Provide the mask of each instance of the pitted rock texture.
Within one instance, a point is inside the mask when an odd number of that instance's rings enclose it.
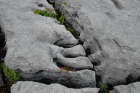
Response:
[[[113,93],[139,93],[140,91],[140,82],[135,82],[137,83],[133,83],[126,85],[122,85],[116,86],[115,85],[114,90],[108,92]]]
[[[35,82],[28,81],[22,82],[24,81],[18,81],[17,83],[12,85],[11,89],[11,93],[98,93],[99,89],[97,88],[89,88],[75,89],[70,89],[66,87],[59,84],[53,84],[47,85]]]
[[[66,0],[64,1],[68,4],[66,5],[62,4],[61,6],[59,5],[64,0],[55,0],[55,8],[57,8],[62,12],[63,10],[67,17],[67,21],[71,24],[76,31],[80,32],[80,39],[84,42],[83,47],[84,45],[84,49],[89,49],[91,54],[88,56],[94,65],[95,63],[99,66],[94,67],[96,71],[96,75],[101,76],[100,83],[101,85],[105,83],[112,84],[110,85],[115,85],[124,84],[128,82],[133,82],[140,77],[140,72],[140,30],[139,32],[140,26],[140,1],[138,0],[129,0],[125,1],[119,0]]]
[[[15,70],[16,72],[20,72],[20,79],[18,80],[39,80],[43,79],[50,83],[54,80],[58,79],[57,83],[62,83],[60,84],[66,85],[67,81],[66,75],[63,75],[65,76],[59,74],[60,69],[57,65],[56,63],[60,63],[66,67],[69,67],[81,70],[82,71],[72,72],[74,71],[69,71],[70,76],[69,76],[71,84],[76,86],[79,87],[95,87],[96,85],[95,76],[95,72],[88,69],[93,69],[93,66],[90,60],[86,57],[84,56],[86,55],[84,50],[82,46],[81,45],[77,45],[78,41],[74,38],[70,32],[66,30],[66,29],[63,25],[59,25],[57,20],[49,17],[45,17],[40,15],[35,15],[33,11],[36,9],[42,9],[49,8],[53,9],[53,7],[43,0],[0,0],[0,18],[1,26],[4,31],[6,35],[6,41],[8,49],[7,54],[5,58],[5,65],[9,67],[9,69]],[[66,57],[68,56],[73,56],[72,58]],[[43,4],[44,5],[39,5],[39,4]]]

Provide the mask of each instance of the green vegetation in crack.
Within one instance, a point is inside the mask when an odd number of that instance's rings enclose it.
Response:
[[[78,31],[77,33],[78,37],[80,34]]]
[[[58,14],[57,13],[53,13],[54,10],[52,9],[46,8],[46,10],[43,10],[37,9],[33,12],[36,14],[49,17],[57,19],[56,17]],[[59,19],[60,23],[63,25],[65,23],[66,15],[63,15],[63,11],[62,14],[60,18]]]
[[[7,77],[8,78],[9,78],[11,82],[14,82],[18,80],[19,78],[19,72],[17,73],[16,74],[14,70],[10,70],[7,65],[6,67],[4,63],[2,63],[1,62],[0,67],[5,69],[5,71],[4,71]]]
[[[71,69],[67,67],[60,67],[60,71],[59,74],[61,74],[63,70],[66,70],[67,76],[67,84],[69,88],[71,87],[70,80],[69,76],[68,78],[69,71],[78,71],[80,70]],[[55,81],[57,81],[56,79]],[[64,73],[63,72],[63,74],[64,74]],[[71,75],[70,74],[70,76],[71,76]]]
[[[10,81],[6,82],[8,81],[4,82],[7,84],[4,84],[0,85],[0,93],[11,93],[11,86],[16,83],[16,82],[19,78],[19,73],[15,73],[14,70],[10,70],[7,65],[6,67],[5,64],[2,62],[0,65],[1,68],[4,68],[1,70],[5,70],[3,72],[5,73],[6,77],[10,79]]]
[[[68,28],[67,30],[73,33],[75,31],[72,29]]]
[[[103,93],[108,93],[109,92],[107,88],[108,88],[107,85],[104,85],[103,89],[101,90],[105,92]]]
[[[64,16],[62,11],[62,14],[59,20],[62,25],[67,22],[64,21],[66,20],[64,19],[67,19],[65,14]]]
[[[57,5],[60,7],[62,4],[66,5],[68,4],[64,1],[63,3]]]
[[[49,17],[57,19],[56,17],[58,14],[57,13],[53,13],[54,10],[52,9],[46,8],[46,10],[43,10],[37,9],[33,12],[36,14]]]
[[[66,5],[68,4],[64,1],[63,4]]]

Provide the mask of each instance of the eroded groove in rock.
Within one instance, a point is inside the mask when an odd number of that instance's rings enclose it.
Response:
[[[0,59],[5,57],[6,55],[7,48],[6,45],[5,35],[1,27],[1,24],[0,27]]]
[[[34,14],[34,9],[46,10],[46,8],[49,8],[54,10],[54,8],[44,0],[15,0],[11,2],[11,0],[6,1],[0,0],[1,1],[0,6],[1,13],[0,11],[1,20],[0,21],[3,23],[2,28],[4,28],[4,33],[7,33],[7,38],[6,36],[7,42],[6,42],[8,49],[7,54],[5,58],[5,65],[9,67],[8,68],[17,71],[15,72],[20,72],[20,77],[19,81],[35,81],[43,83],[59,83],[63,85],[67,86],[67,76],[72,87],[80,88],[84,88],[89,87],[96,88],[95,73],[93,70],[92,72],[93,66],[90,60],[86,57],[85,58],[86,54],[84,48],[78,44],[83,42],[79,40],[77,40],[69,31],[68,32],[64,26],[65,25],[60,25],[60,24],[56,19],[39,15]],[[60,74],[60,69],[55,62],[57,58],[57,63],[61,63],[63,66],[73,68],[80,71],[69,71],[69,75],[65,74],[64,75]],[[10,3],[5,3],[5,2],[9,2]],[[15,2],[17,3],[12,3]],[[25,2],[27,3],[22,3]]]
[[[121,3],[117,0],[111,0],[114,4],[117,9],[120,10],[123,8]]]
[[[20,76],[19,82],[20,81],[34,81],[46,84],[51,84],[53,81],[53,83],[57,83],[61,84],[65,86],[67,86],[67,79],[65,73],[64,75],[62,74],[57,73],[60,71],[58,70],[57,72],[53,72],[53,73],[50,71],[46,72],[48,71],[40,71],[36,73],[24,73],[24,72],[20,70],[15,70],[21,73]],[[72,71],[69,71],[69,75],[70,74],[73,76],[69,76],[69,77],[71,84],[71,88],[80,88],[88,86],[90,87],[94,87],[96,86],[96,82],[93,82],[95,78],[95,76],[94,78],[95,72],[93,75],[92,71],[88,70],[83,70],[79,71],[76,71],[76,73]],[[89,78],[88,81],[89,81],[89,80],[92,76],[93,80],[90,81],[91,83],[86,83],[81,85],[81,82],[83,82],[83,79],[86,78],[84,77]],[[85,76],[80,78],[81,75]]]
[[[72,25],[75,30],[80,32],[80,37],[79,37],[83,42],[83,46],[85,50],[89,49],[92,54],[88,54],[88,56],[92,62],[92,63],[97,64],[96,69],[96,75],[97,73],[101,77],[99,81],[101,86],[98,87],[103,87],[104,84],[108,84],[112,90],[112,86],[118,85],[125,84],[128,82],[131,83],[135,81],[140,75],[139,76],[140,71],[139,58],[140,54],[139,53],[140,50],[139,45],[140,47],[139,36],[140,34],[138,30],[140,26],[138,25],[139,23],[138,16],[140,11],[139,8],[139,0],[130,1],[109,0],[111,1],[104,0],[100,0],[94,1],[90,0],[86,1],[82,0],[77,1],[71,0],[65,0],[65,2],[69,5],[65,5],[59,6],[62,0],[53,0],[54,3],[55,1],[55,7],[59,9],[60,12],[65,11],[66,16],[68,17],[67,21]],[[119,11],[117,10],[122,10],[125,5],[125,9],[123,11]],[[73,16],[71,15],[76,15],[76,12],[78,17]],[[132,76],[127,79],[128,80],[125,79],[129,76]],[[115,6],[117,8],[114,8],[114,4]],[[132,80],[128,79],[132,78]]]

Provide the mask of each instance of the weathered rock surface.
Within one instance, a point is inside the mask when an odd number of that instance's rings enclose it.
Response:
[[[116,86],[115,85],[114,90],[108,92],[113,93],[139,93],[140,91],[140,82],[135,82],[137,83],[133,83],[126,85],[122,85]]]
[[[89,88],[75,89],[71,89],[66,87],[59,84],[53,84],[47,85],[35,82],[28,81],[22,82],[24,81],[18,81],[17,83],[12,85],[11,89],[11,93],[98,93],[99,89],[97,88]]]
[[[67,84],[67,77],[68,76],[59,74],[60,69],[58,64],[62,64],[63,66],[73,68],[81,70],[79,71],[69,71],[70,76],[69,76],[71,84],[77,87],[96,87],[95,74],[95,72],[88,69],[93,69],[93,66],[90,60],[86,57],[85,58],[86,53],[81,45],[77,45],[78,41],[74,38],[70,32],[66,30],[66,29],[63,25],[59,25],[58,21],[55,19],[49,17],[45,17],[40,15],[35,15],[33,11],[36,9],[40,9],[44,10],[45,8],[49,8],[53,9],[53,7],[44,0],[0,0],[0,22],[1,28],[2,28],[6,35],[6,41],[8,49],[7,54],[5,58],[5,63],[9,68],[10,69],[17,71],[15,72],[20,72],[20,79],[18,80],[42,80],[47,81],[42,83],[47,83],[56,82],[65,85]],[[57,79],[59,81],[53,81]]]
[[[140,1],[138,0],[129,0],[125,1],[119,0],[66,0],[64,1],[68,4],[66,5],[62,4],[61,7],[59,4],[61,4],[63,0],[55,0],[55,7],[59,9],[62,13],[63,10],[67,17],[67,21],[71,24],[76,31],[80,32],[80,38],[84,43],[83,45],[85,49],[89,49],[91,54],[88,56],[93,63],[99,65],[95,67],[94,67],[96,71],[96,75],[101,76],[100,80],[100,84],[107,83],[113,85],[126,84],[128,81],[133,82],[140,77],[140,30],[139,32],[140,27]]]

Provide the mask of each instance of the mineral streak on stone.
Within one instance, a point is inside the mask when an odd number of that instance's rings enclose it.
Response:
[[[1,25],[6,35],[7,43],[8,50],[5,59],[5,63],[8,68],[16,71],[16,72],[20,71],[20,80],[39,80],[43,79],[48,80],[51,84],[51,80],[58,78],[58,80],[59,84],[62,80],[62,83],[66,84],[67,83],[65,75],[64,77],[60,75],[58,70],[59,68],[55,63],[53,59],[57,59],[57,62],[69,67],[77,69],[80,69],[81,71],[74,72],[70,71],[69,73],[72,75],[70,81],[72,84],[78,87],[96,87],[95,74],[95,72],[88,69],[93,69],[93,66],[90,60],[86,57],[85,58],[85,53],[84,49],[81,45],[77,45],[78,42],[69,31],[67,31],[65,27],[62,25],[57,24],[57,20],[52,18],[34,14],[33,10],[38,9],[46,10],[44,9],[46,8],[50,8],[54,10],[55,9],[44,0],[0,0],[0,22],[4,25]],[[70,58],[67,56],[72,56],[75,58]]]
[[[101,81],[100,79],[101,84],[106,83],[113,85],[126,84],[124,83],[130,82],[125,78],[128,78],[128,76],[131,76],[131,82],[134,82],[140,75],[140,30],[139,32],[140,26],[140,1],[138,0],[122,0],[70,0],[65,0],[66,3],[67,1],[67,6],[64,5],[60,6],[58,5],[63,1],[61,0],[55,0],[55,7],[59,9],[62,13],[63,10],[65,15],[66,13],[67,18],[67,22],[69,22],[73,27],[76,31],[80,32],[80,38],[84,43],[83,45],[84,49],[89,49],[91,53],[92,54],[88,55],[89,59],[94,63],[98,62],[98,66],[94,67],[96,71],[96,75],[100,75],[101,77]],[[77,16],[72,16],[72,15],[76,15]]]

